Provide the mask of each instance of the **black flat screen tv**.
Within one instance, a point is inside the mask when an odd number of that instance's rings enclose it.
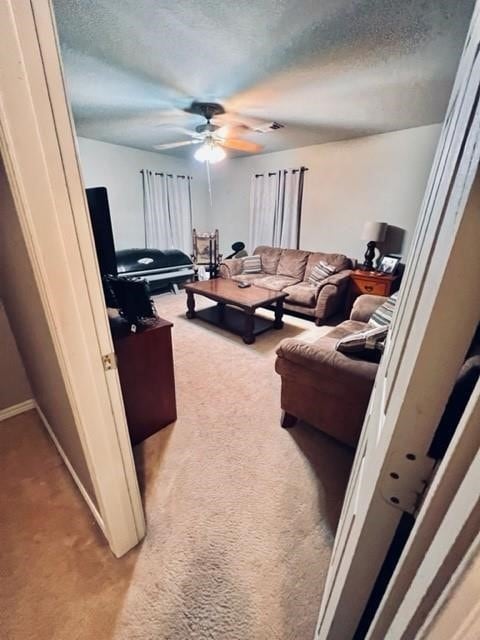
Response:
[[[91,222],[94,236],[96,251],[100,272],[102,276],[117,276],[117,265],[114,242],[107,191],[105,187],[86,188],[86,193]]]

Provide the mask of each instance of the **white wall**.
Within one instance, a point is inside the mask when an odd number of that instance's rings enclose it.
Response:
[[[0,351],[1,355],[0,360],[0,410],[19,404],[33,398],[32,391],[19,353],[17,347],[2,301],[0,299]]]
[[[235,240],[248,241],[250,182],[252,174],[303,165],[309,168],[305,178],[300,248],[344,253],[350,257],[363,259],[365,244],[360,238],[364,220],[384,221],[406,231],[402,242],[398,243],[398,236],[393,229],[383,251],[401,253],[405,258],[410,244],[441,128],[439,124],[350,140],[311,146],[279,152],[229,160],[212,167],[213,185],[213,210],[210,227],[219,227],[222,251],[226,252]]]
[[[144,168],[192,175],[192,197],[194,226],[201,231],[219,228],[221,247],[224,253],[229,252],[231,244],[238,240],[248,242],[250,183],[252,174],[303,165],[309,168],[305,178],[300,248],[344,253],[353,258],[363,259],[365,244],[360,238],[364,220],[387,221],[391,226],[386,242],[381,248],[383,252],[399,253],[406,258],[441,128],[439,124],[361,138],[224,161],[211,167],[213,196],[213,207],[210,206],[204,165],[197,162],[78,137],[79,150],[84,181],[87,187],[106,186],[108,190],[116,248],[144,247],[143,193],[140,170]],[[394,226],[405,232],[395,231]]]
[[[65,384],[65,382],[43,306],[26,243],[3,165],[0,160],[0,251],[1,295],[14,337],[26,371],[34,399],[45,416],[62,449],[91,499],[96,504],[95,492]]]
[[[156,171],[165,171],[193,176],[192,186],[193,225],[200,230],[208,230],[206,215],[207,192],[203,165],[163,154],[156,153],[79,137],[78,143],[81,167],[84,181],[86,187],[106,186],[108,193],[116,249],[145,247],[142,180],[140,169],[150,169]]]

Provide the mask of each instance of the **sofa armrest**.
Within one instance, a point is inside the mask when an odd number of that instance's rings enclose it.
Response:
[[[323,280],[318,287],[317,299],[315,311],[315,317],[317,321],[321,321],[338,312],[344,309],[345,305],[345,300],[350,280],[351,270],[343,270]]]
[[[388,297],[368,294],[362,294],[354,302],[350,316],[350,319],[363,322],[368,322],[371,316],[377,308],[383,304],[387,299]]]
[[[319,288],[320,290],[326,285],[330,284],[343,287],[349,284],[351,271],[353,270],[343,270],[332,275],[328,277],[321,281]]]
[[[220,277],[228,279],[235,275],[241,274],[243,269],[243,263],[242,259],[234,258],[226,259],[221,262],[219,266],[219,273]]]
[[[377,363],[356,359],[345,355],[335,350],[333,343],[326,346],[318,344],[305,342],[294,338],[287,338],[282,341],[276,350],[277,356],[309,370],[320,376],[325,376],[330,382],[337,381],[347,385],[355,381],[361,381],[373,384],[378,367]]]

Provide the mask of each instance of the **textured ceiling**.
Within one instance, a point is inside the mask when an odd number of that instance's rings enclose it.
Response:
[[[220,101],[229,112],[283,123],[286,128],[263,134],[247,132],[240,136],[263,145],[266,152],[440,122],[443,117],[475,0],[223,0],[54,0],[63,59],[78,135],[149,150],[157,144],[189,139],[185,134],[169,125],[192,128],[203,120],[180,111],[194,99]],[[168,152],[186,157],[192,154],[191,146]]]

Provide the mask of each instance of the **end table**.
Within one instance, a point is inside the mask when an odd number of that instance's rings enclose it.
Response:
[[[347,298],[347,307],[346,311],[348,315],[356,298],[363,294],[367,294],[383,296],[389,296],[398,289],[400,282],[400,276],[396,275],[386,274],[375,271],[365,271],[357,269],[350,274],[350,283],[349,292]]]

